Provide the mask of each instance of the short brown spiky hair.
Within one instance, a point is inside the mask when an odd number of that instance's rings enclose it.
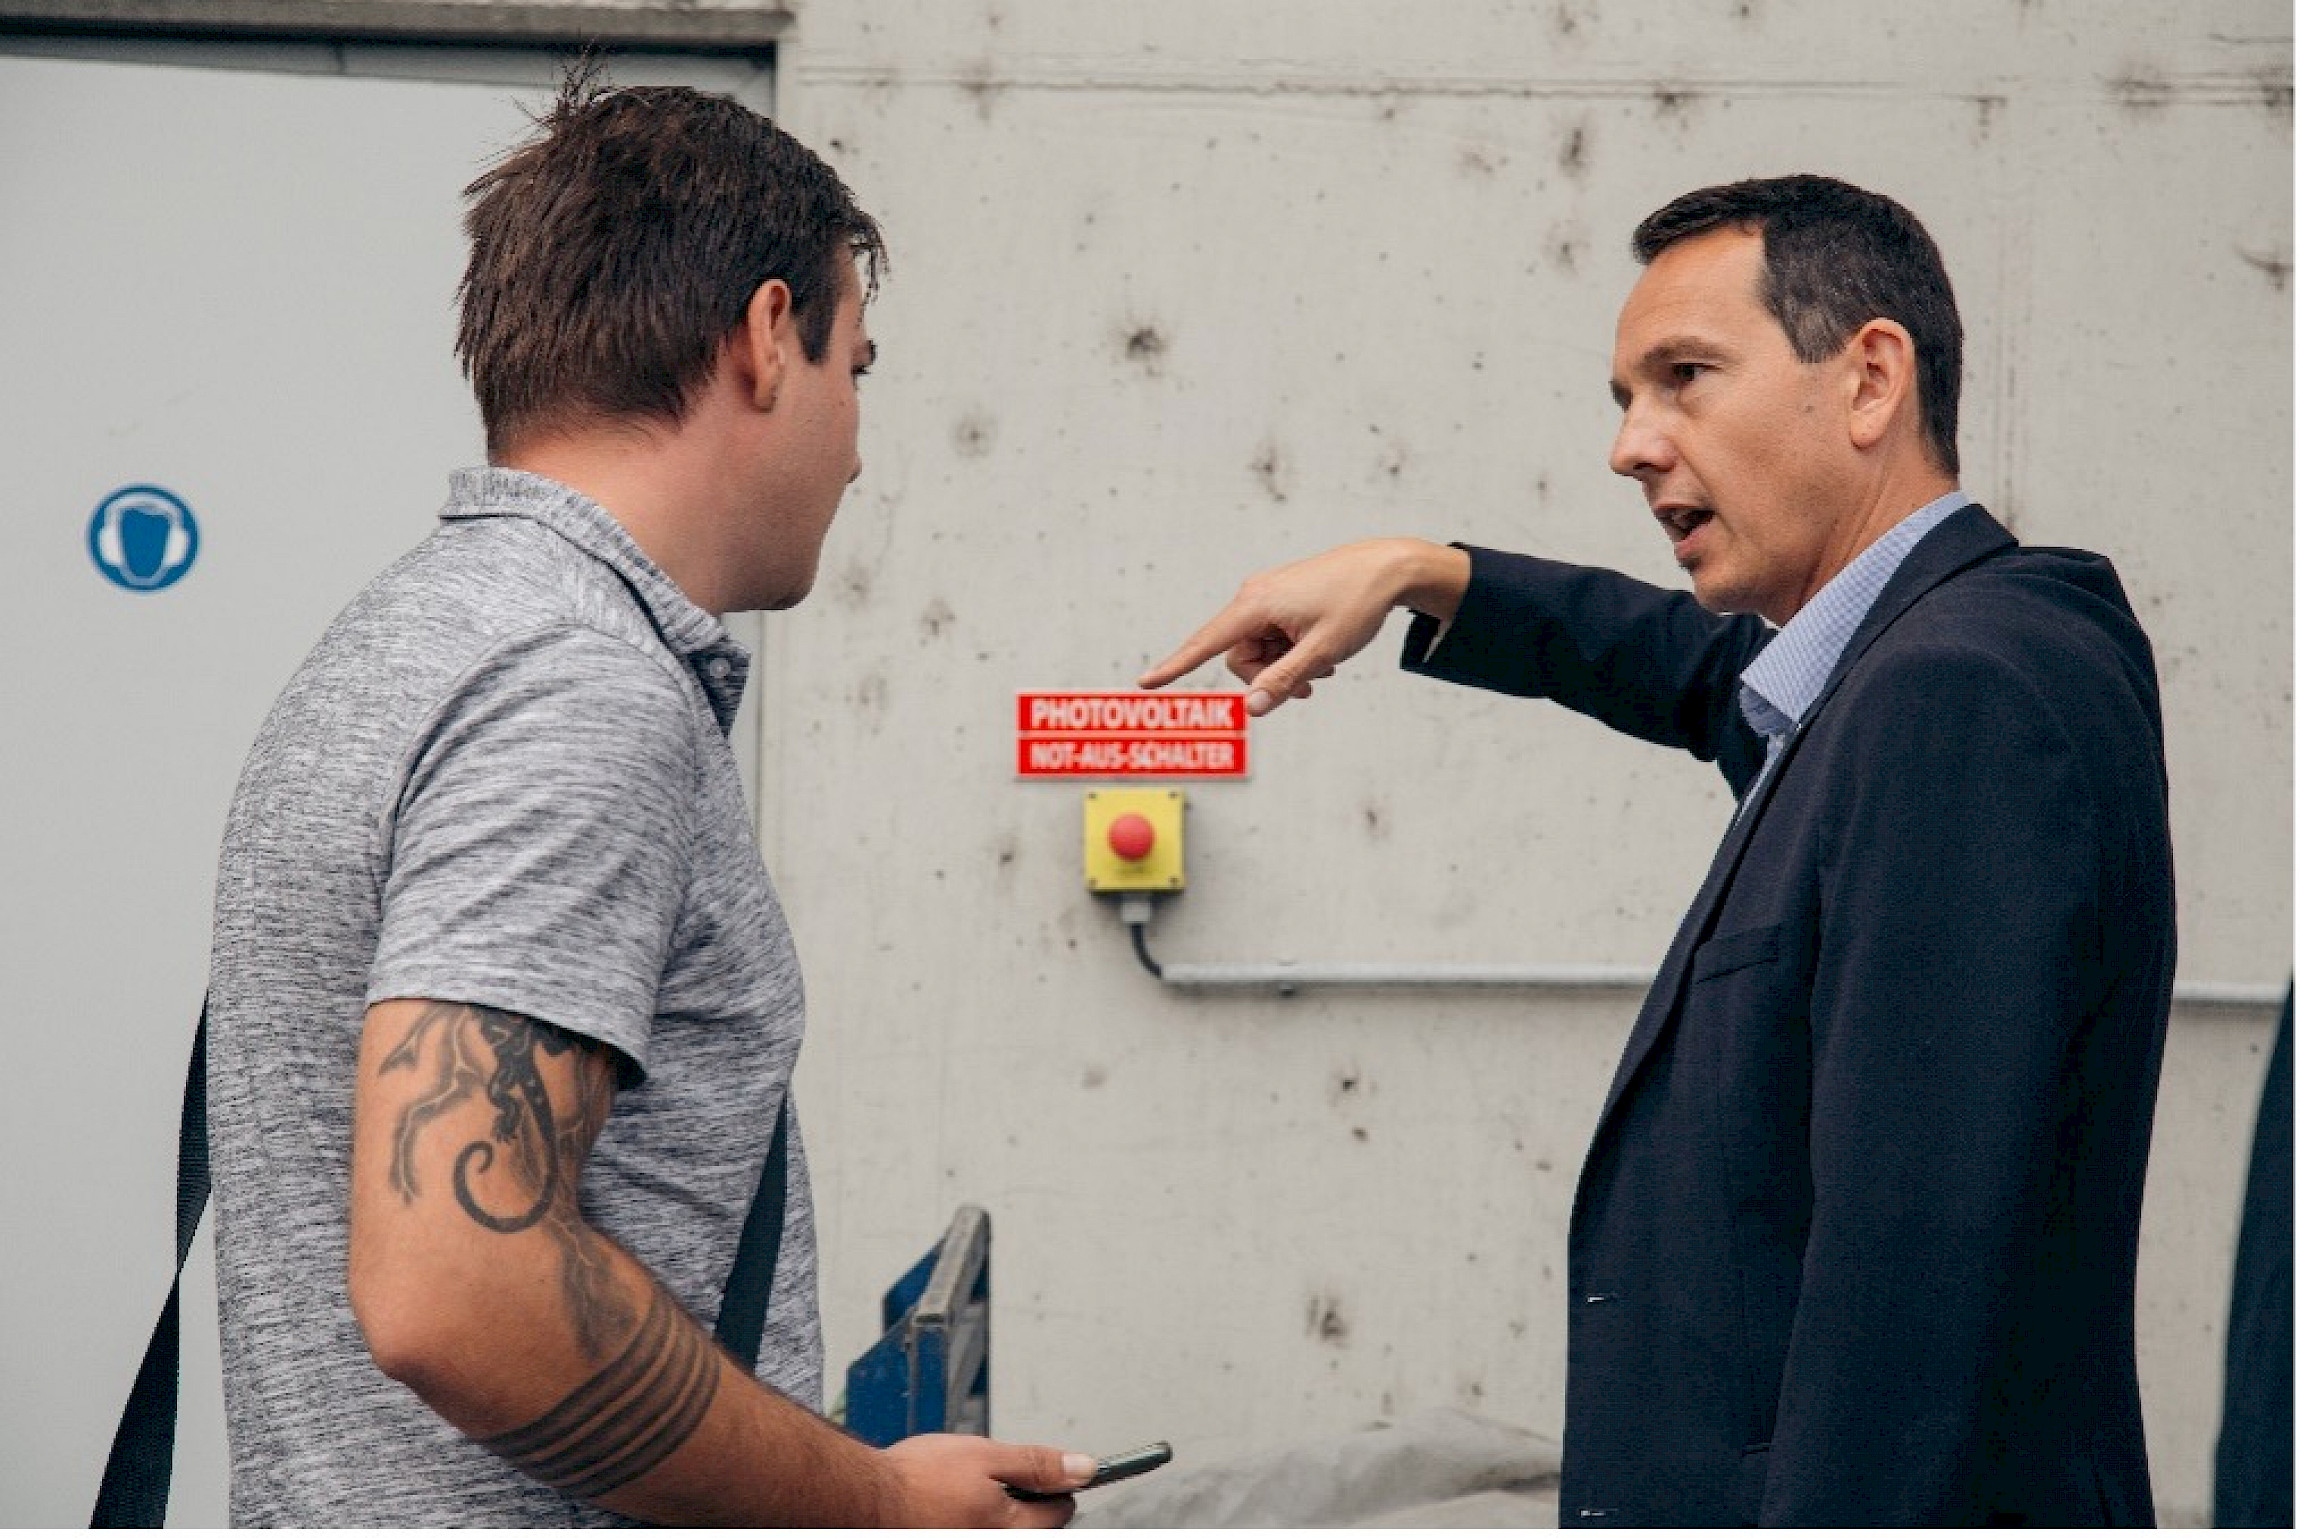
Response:
[[[879,228],[829,166],[770,121],[726,97],[673,87],[612,88],[595,56],[572,66],[554,104],[536,119],[537,133],[492,165],[465,190],[470,256],[460,287],[457,350],[478,401],[491,459],[539,430],[627,418],[679,422],[760,283],[779,277],[789,285],[801,346],[810,362],[822,358],[848,273],[859,260],[867,299],[886,257]]]

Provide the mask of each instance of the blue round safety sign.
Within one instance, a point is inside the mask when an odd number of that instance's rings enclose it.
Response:
[[[115,585],[134,591],[149,592],[166,588],[181,579],[193,565],[199,551],[199,529],[190,508],[175,494],[152,485],[134,485],[115,491],[101,502],[89,523],[88,548],[98,570]]]

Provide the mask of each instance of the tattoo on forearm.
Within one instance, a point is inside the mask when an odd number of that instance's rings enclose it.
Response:
[[[580,1346],[594,1362],[633,1327],[633,1307],[614,1288],[607,1244],[580,1218],[576,1173],[609,1113],[614,1071],[604,1052],[547,1024],[511,1013],[471,1005],[436,1003],[426,1008],[379,1066],[379,1072],[418,1071],[427,1042],[437,1041],[437,1070],[430,1090],[407,1106],[396,1125],[389,1180],[404,1202],[420,1196],[416,1157],[422,1134],[439,1117],[481,1095],[494,1113],[487,1137],[470,1142],[458,1152],[452,1167],[453,1194],[465,1214],[494,1233],[517,1234],[541,1225],[560,1250],[562,1283]],[[501,1149],[508,1155],[508,1170],[528,1194],[524,1208],[507,1213],[491,1209],[473,1190],[473,1179],[494,1169]],[[572,1053],[577,1096],[570,1118],[561,1126],[538,1065],[538,1053],[557,1058]]]
[[[717,1392],[719,1356],[701,1331],[659,1287],[638,1330],[616,1358],[532,1424],[483,1440],[482,1445],[536,1478],[577,1497],[594,1498],[644,1475],[683,1443],[701,1422]]]

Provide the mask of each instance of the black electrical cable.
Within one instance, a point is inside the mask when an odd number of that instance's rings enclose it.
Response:
[[[1128,926],[1131,933],[1135,953],[1144,968],[1154,977],[1163,979],[1163,967],[1149,952],[1146,936],[1147,921],[1129,921]]]

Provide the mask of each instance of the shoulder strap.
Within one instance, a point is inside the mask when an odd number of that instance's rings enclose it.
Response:
[[[787,1085],[770,1150],[745,1222],[726,1287],[715,1331],[717,1339],[747,1368],[755,1369],[779,1254],[788,1184],[787,1134],[789,1118],[789,1091]]]
[[[176,1267],[170,1290],[151,1336],[120,1421],[101,1482],[91,1528],[164,1526],[170,1490],[178,1407],[181,1273],[211,1189],[205,1109],[205,1031],[208,1005],[203,1001],[183,1094],[179,1136],[176,1212]]]

